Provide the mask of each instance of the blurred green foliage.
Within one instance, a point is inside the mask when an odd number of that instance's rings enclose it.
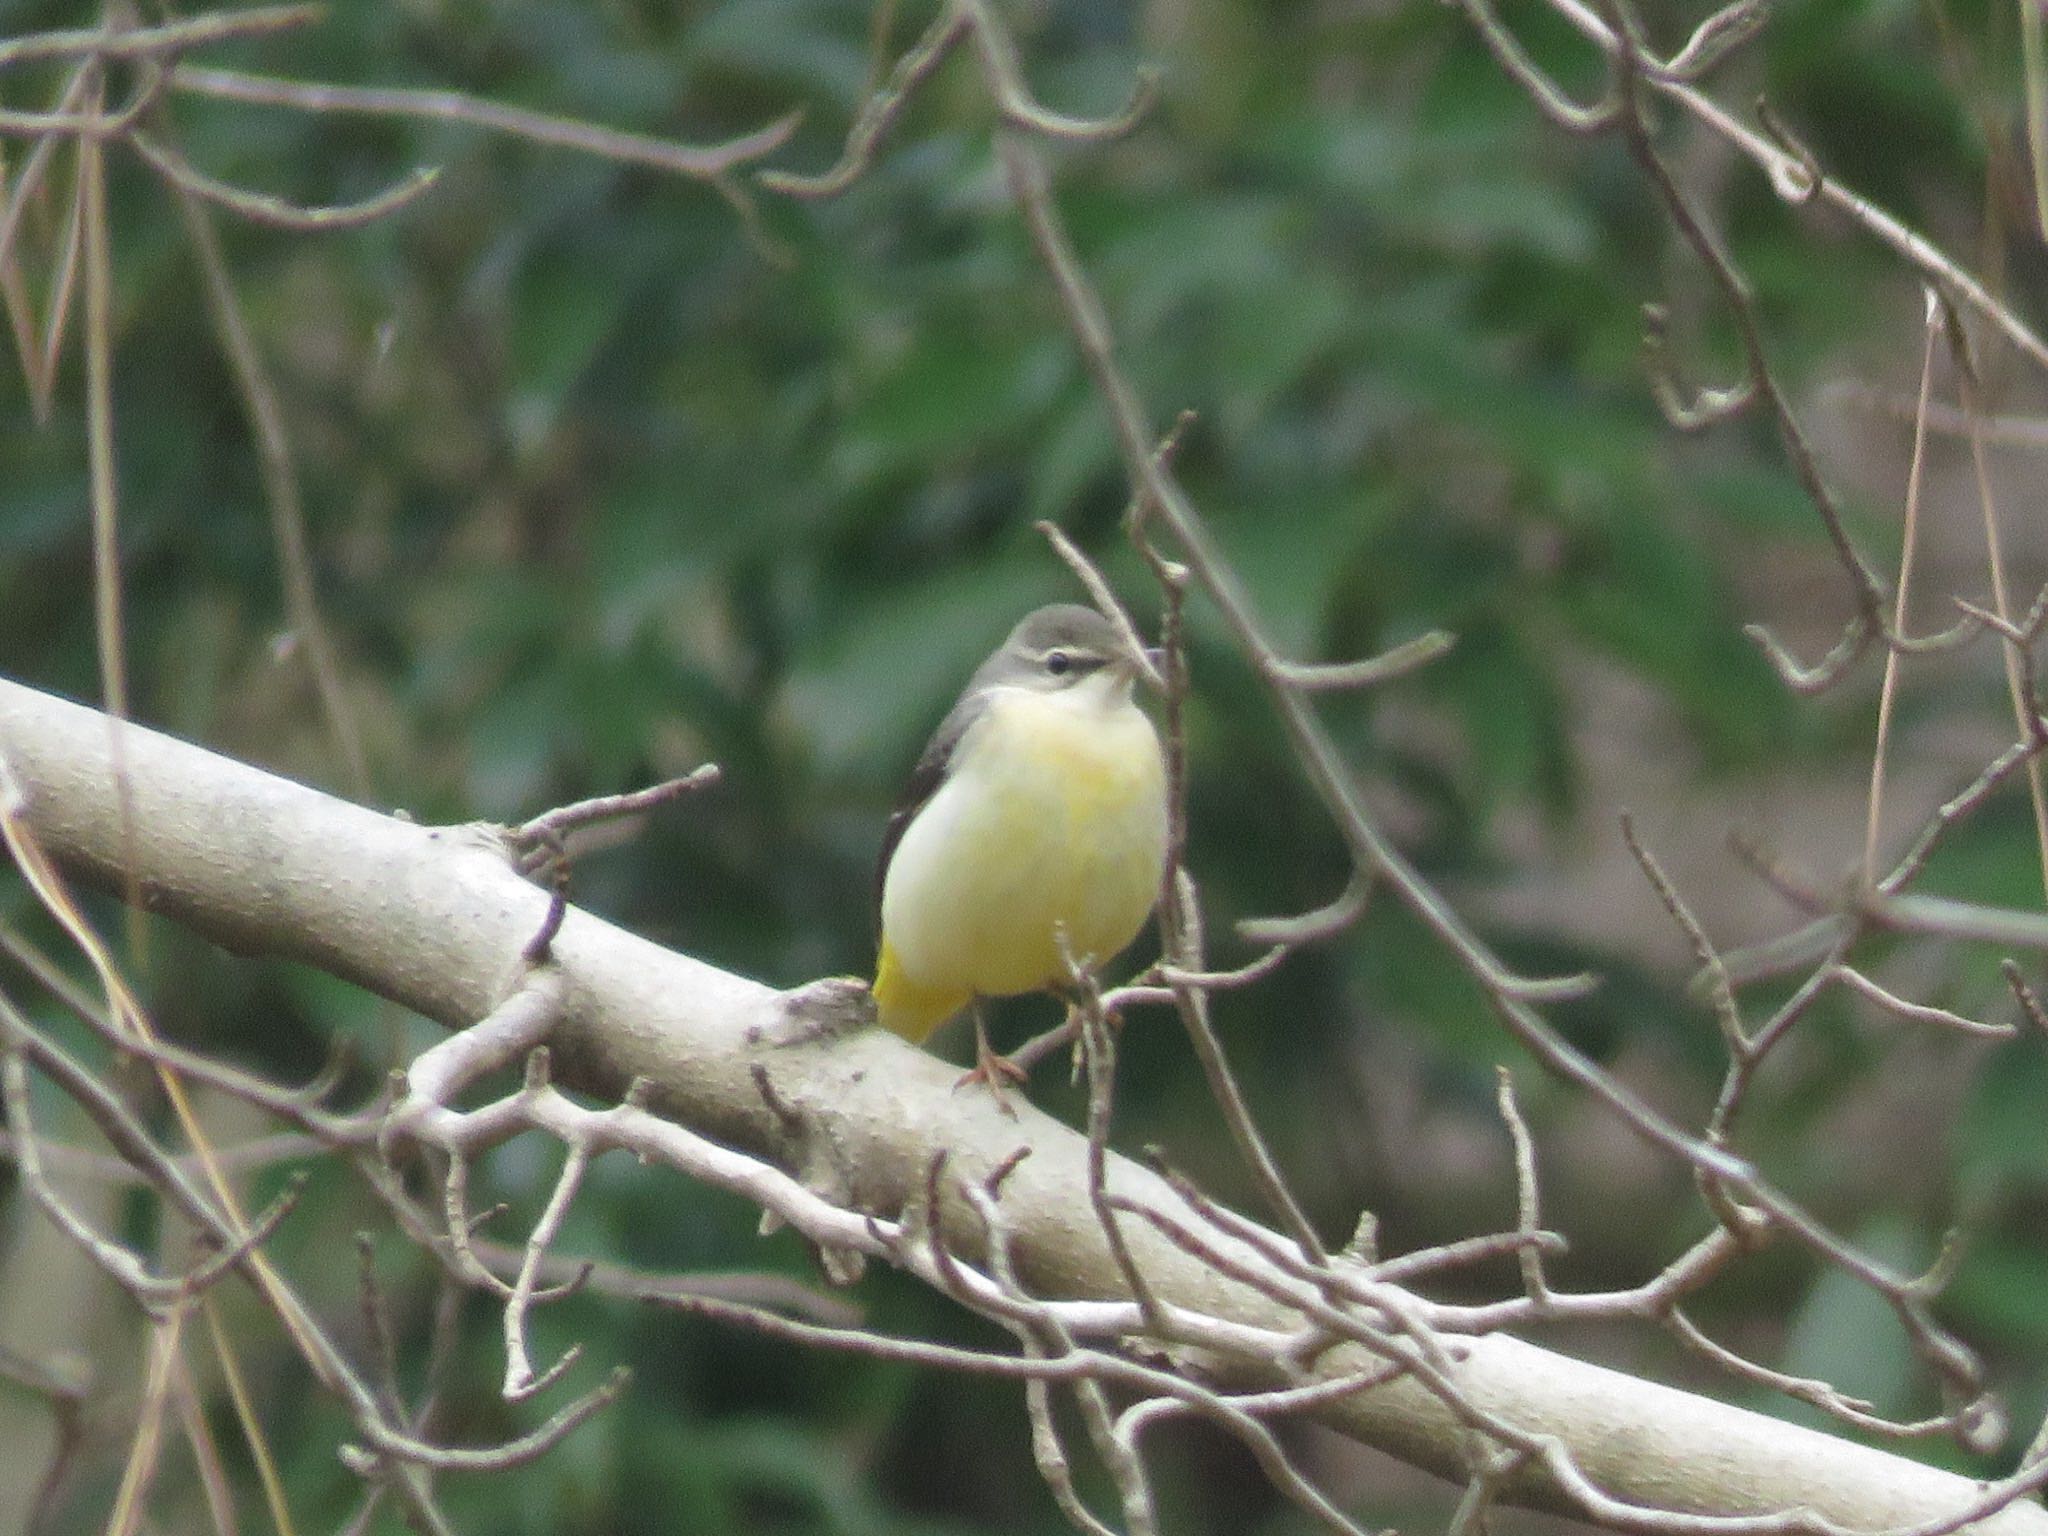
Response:
[[[870,964],[871,864],[894,787],[969,667],[1025,608],[1073,589],[1030,523],[1052,517],[1093,549],[1143,614],[1157,601],[1117,531],[1126,491],[1104,420],[993,166],[980,88],[958,61],[912,107],[870,172],[834,202],[757,201],[757,227],[708,187],[443,126],[304,116],[173,96],[168,113],[195,162],[306,202],[362,196],[421,162],[445,174],[414,208],[364,231],[316,238],[224,225],[231,265],[287,411],[322,601],[372,763],[372,799],[429,820],[510,819],[717,760],[725,783],[576,870],[578,900],[666,943],[782,985]],[[1819,527],[1760,422],[1682,441],[1656,415],[1639,361],[1641,303],[1671,300],[1688,371],[1730,377],[1733,337],[1622,151],[1548,130],[1449,7],[1212,1],[1139,7],[1050,0],[1016,12],[1035,90],[1062,110],[1108,110],[1144,60],[1163,67],[1163,101],[1127,142],[1058,153],[1058,194],[1155,421],[1196,412],[1179,469],[1276,635],[1305,659],[1365,654],[1441,625],[1460,637],[1453,655],[1374,699],[1332,700],[1327,714],[1404,841],[1456,899],[1508,877],[1530,840],[1613,823],[1583,799],[1584,670],[1621,669],[1664,701],[1674,758],[1702,780],[1867,755],[1867,699],[1795,706],[1742,635],[1731,575],[1771,560],[1813,561]],[[459,1525],[498,1532],[1061,1530],[1031,1467],[1014,1391],[811,1354],[597,1299],[549,1312],[540,1337],[638,1370],[629,1396],[536,1467],[447,1485]],[[256,454],[172,207],[134,163],[113,172],[125,635],[140,718],[351,793],[286,623]],[[1514,1057],[1471,986],[1392,905],[1219,1012],[1287,1170],[1332,1237],[1371,1207],[1397,1247],[1505,1221],[1511,1198],[1490,1068]],[[445,87],[657,134],[707,141],[804,108],[785,166],[824,167],[874,74],[867,17],[826,0],[746,0],[718,7],[422,0],[336,7],[323,26],[217,58],[304,79]],[[1961,1216],[1981,1240],[1949,1306],[2028,1409],[2048,1391],[2039,1049],[2014,1046],[1965,1068],[1961,1118],[1909,1188],[1842,1173],[1858,1152],[1805,1153],[1887,1045],[1836,1012],[1761,1105],[1754,1151],[1830,1218],[1905,1257]],[[1968,229],[2011,154],[2011,19],[1975,3],[1790,0],[1717,90],[1737,101],[1764,87],[1829,168],[1917,224]],[[1216,921],[1318,905],[1344,883],[1343,859],[1247,672],[1200,606],[1193,613],[1193,851]],[[97,697],[80,366],[73,355],[47,428],[0,383],[0,666],[28,681]],[[1896,358],[1913,282],[1863,239],[1784,209],[1759,175],[1702,162],[1695,173],[1759,293],[1776,356],[1797,393],[1844,359]],[[349,1038],[376,1064],[426,1036],[331,980],[224,958],[159,931],[151,1003],[186,1043],[300,1076]],[[1708,1325],[1910,1409],[1927,1390],[1855,1290],[1782,1256],[1717,1289]],[[755,1237],[751,1211],[646,1171],[606,1167],[577,1204],[564,1247],[655,1268],[809,1268],[797,1244]],[[1563,1020],[1603,1060],[1649,1048],[1675,1105],[1698,1104],[1720,1060],[1709,1022],[1646,962],[1497,922],[1488,934],[1518,961],[1614,977]],[[1696,1229],[1682,1182],[1614,1192],[1570,1162],[1550,1188],[1586,1283],[1638,1278]],[[1184,1047],[1148,1018],[1129,1034],[1122,1132],[1248,1201]],[[353,1504],[333,1408],[295,1388],[274,1337],[253,1320],[267,1419],[300,1518],[327,1529]],[[1160,1439],[1166,1512],[1192,1531],[1296,1531],[1236,1451],[1191,1432]],[[379,1213],[339,1175],[321,1180],[277,1249],[331,1316],[350,1316],[352,1274],[321,1258]],[[499,1404],[496,1318],[475,1302],[438,1429],[473,1442],[530,1422]],[[1947,876],[1985,900],[2026,888],[2029,847],[2019,807],[1969,834]],[[880,1274],[857,1297],[884,1329],[990,1343],[983,1327]],[[434,1287],[424,1264],[388,1231],[379,1243],[415,1380]],[[530,1221],[553,1169],[538,1146],[495,1159],[484,1191]],[[1512,7],[1539,59],[1589,89],[1594,62],[1554,18]],[[1996,227],[1960,252],[2038,299],[2040,260]],[[0,0],[0,36],[75,21],[62,7]],[[107,1460],[67,1506],[85,1530],[119,1470]],[[1585,1112],[1524,1074],[1539,1130]],[[1425,1139],[1376,1126],[1398,1074]],[[1659,5],[1653,35],[1679,39],[1698,13]],[[1011,1038],[1048,1015],[1029,1002],[1004,1015]],[[1993,996],[1974,969],[1952,986],[1979,1007]],[[1825,574],[1810,605],[1848,611]],[[1854,510],[1888,560],[1877,508]],[[1366,1521],[1414,1517],[1398,1493]],[[1073,1107],[1052,1071],[1033,1095]]]

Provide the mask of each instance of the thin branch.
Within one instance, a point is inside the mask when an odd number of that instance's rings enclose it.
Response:
[[[1461,0],[1461,5],[1500,69],[1528,95],[1531,101],[1549,121],[1568,132],[1581,136],[1602,133],[1613,125],[1622,107],[1611,74],[1598,101],[1581,106],[1547,75],[1500,20],[1487,0]]]
[[[172,72],[171,83],[176,90],[218,99],[318,113],[337,113],[452,122],[697,180],[715,179],[779,149],[795,131],[802,114],[792,113],[758,130],[712,145],[690,146],[448,91],[338,86],[181,64]]]
[[[168,1314],[152,1320],[144,1382],[134,1433],[108,1519],[107,1536],[135,1536],[143,1518],[143,1504],[158,1469],[164,1412],[190,1302],[182,1302]]]
[[[1819,661],[1810,665],[1803,663],[1763,624],[1751,623],[1743,627],[1743,634],[1757,645],[1787,688],[1804,696],[1817,695],[1834,685],[1867,651],[1878,633],[1868,616],[1859,612],[1845,627],[1841,636]]]
[[[214,11],[156,25],[32,33],[0,43],[0,70],[35,61],[65,58],[160,60],[220,41],[265,36],[310,25],[324,18],[326,7],[319,4],[291,4],[236,11]]]
[[[1754,298],[1747,282],[1670,171],[1655,146],[1639,99],[1646,68],[1644,56],[1624,24],[1612,28],[1614,69],[1622,108],[1617,126],[1637,164],[1654,187],[1670,217],[1709,274],[1738,333],[1746,362],[1746,382],[1738,392],[1766,406],[1803,491],[1819,514],[1838,561],[1851,582],[1858,615],[1872,631],[1883,631],[1882,590],[1876,577],[1850,537],[1834,495],[1821,474],[1815,456],[1771,367]],[[1729,402],[1720,409],[1722,415],[1740,407]]]
[[[1633,818],[1625,811],[1619,820],[1625,842],[1664,906],[1690,943],[1701,975],[1706,978],[1710,1003],[1731,1057],[1739,1059],[1750,1054],[1751,1044],[1742,1021],[1731,972],[1704,927],[1637,832]]]
[[[1999,521],[1982,436],[1973,430],[1969,435],[1974,483],[1982,517],[1996,617],[2010,623],[2011,607]],[[2037,734],[2040,709],[2031,696],[2030,660],[2023,645],[2009,644],[2002,653],[2012,708],[2023,737]],[[2048,896],[2048,789],[2038,755],[2025,763],[2029,794],[2036,831],[2039,868],[2044,894]],[[1958,389],[1966,416],[1974,417],[1978,408],[1975,375],[1959,325],[1952,320],[1945,328],[1955,362]]]
[[[254,223],[283,230],[306,233],[359,228],[387,216],[408,205],[434,185],[441,173],[437,167],[419,167],[388,189],[356,202],[314,207],[296,205],[271,194],[234,186],[197,169],[176,149],[137,129],[126,140],[148,165],[185,196],[203,199]]]
[[[642,816],[666,804],[717,785],[722,773],[716,764],[705,763],[689,773],[634,792],[596,797],[557,807],[509,830],[522,873],[532,873],[546,858],[559,857],[574,834],[607,821],[623,821]]]
[[[542,1259],[560,1231],[561,1224],[589,1166],[592,1153],[588,1144],[571,1142],[551,1196],[528,1238],[525,1255],[505,1307],[503,1324],[507,1359],[502,1395],[510,1402],[539,1394],[562,1375],[580,1353],[580,1346],[572,1346],[552,1367],[536,1376],[526,1346],[526,1316],[535,1297],[536,1280]]]
[[[1504,1024],[1547,1068],[1603,1103],[1644,1139],[1682,1159],[1703,1180],[1726,1190],[1881,1294],[1923,1354],[1959,1395],[1975,1400],[1983,1391],[1981,1372],[1972,1359],[1937,1329],[1904,1280],[1862,1255],[1763,1178],[1754,1165],[1686,1132],[1628,1092],[1566,1041],[1533,1007],[1531,1001],[1585,985],[1579,978],[1533,985],[1505,969],[1371,823],[1333,743],[1293,690],[1275,687],[1273,700],[1304,768],[1362,867],[1385,879],[1485,989]],[[1246,655],[1271,661],[1274,655],[1227,566],[1214,551],[1195,511],[1151,450],[1152,436],[1136,394],[1115,361],[1111,329],[1052,200],[1043,161],[1035,148],[1012,134],[998,134],[998,153],[1012,197],[1052,282],[1084,361],[1103,398],[1135,492],[1174,535],[1196,580],[1207,590]],[[1878,632],[1877,583],[1843,535],[1838,549],[1857,580],[1872,633]],[[1796,455],[1805,446],[1773,384],[1760,382]],[[1726,264],[1715,268],[1736,299],[1746,298]],[[1702,228],[1695,228],[1711,266],[1718,250]],[[1814,476],[1817,505],[1833,506]],[[1618,73],[1626,88],[1631,71],[1624,66]]]
[[[1926,316],[1919,404],[1906,490],[1902,550],[1896,590],[1893,628],[1904,631],[1914,562],[1918,546],[1918,519],[1926,437],[1926,411],[1930,392],[1940,309],[1931,291],[1926,296]],[[1901,657],[1896,650],[1887,652],[1873,749],[1864,846],[1863,878],[1867,885],[1875,877],[1886,764]]]
[[[1043,139],[1094,144],[1122,138],[1134,130],[1154,103],[1158,88],[1157,72],[1147,67],[1138,71],[1127,103],[1114,114],[1096,119],[1056,113],[1032,99],[1014,43],[984,0],[952,0],[954,7],[971,20],[973,37],[993,101],[1009,129]]]
[[[77,287],[84,258],[85,197],[87,189],[83,175],[74,176],[71,196],[67,205],[56,275],[49,289],[39,359],[30,371],[32,400],[38,401],[38,422],[46,424],[54,404],[55,381],[69,322],[76,307]]]
[[[1504,1066],[1497,1068],[1497,1107],[1511,1139],[1517,1191],[1517,1235],[1525,1240],[1515,1251],[1527,1296],[1540,1307],[1552,1300],[1552,1292],[1543,1267],[1543,1251],[1536,1239],[1541,1230],[1540,1205],[1533,1143],[1514,1097],[1512,1076]]]
[[[616,1399],[631,1379],[631,1371],[618,1366],[604,1383],[570,1404],[530,1432],[492,1447],[440,1447],[374,1421],[364,1426],[373,1449],[384,1458],[435,1471],[489,1472],[506,1470],[532,1462],[549,1453],[577,1428]],[[343,1446],[342,1458],[361,1472],[374,1464],[359,1447]]]
[[[1456,638],[1445,630],[1431,630],[1395,646],[1380,655],[1353,662],[1308,664],[1282,661],[1276,665],[1276,677],[1285,684],[1308,691],[1333,691],[1369,688],[1405,676],[1452,650]]]
[[[1888,1012],[1908,1021],[1952,1030],[1979,1038],[2010,1039],[2017,1033],[2016,1026],[2010,1024],[1996,1025],[1973,1019],[1946,1009],[1913,1002],[1895,995],[1855,968],[1839,963],[1832,970],[1832,975],[1854,992]]]
[[[1966,436],[1974,430],[1986,445],[2028,450],[2048,449],[2048,417],[1985,414],[1973,417],[1955,404],[1930,400],[1923,411],[1914,397],[1891,395],[1862,382],[1844,381],[1827,386],[1822,399],[1847,403],[1911,425],[1930,434],[1955,437]]]
[[[30,1360],[0,1343],[0,1379],[45,1399],[54,1424],[50,1451],[28,1507],[27,1530],[33,1532],[45,1529],[86,1440],[84,1408],[92,1385],[79,1360],[62,1358],[48,1363]]]
[[[375,1390],[385,1415],[394,1422],[402,1422],[404,1411],[398,1372],[396,1343],[388,1309],[376,1272],[376,1246],[374,1233],[358,1230],[356,1237],[358,1256],[358,1287],[359,1307],[376,1366]]]
[[[130,869],[134,868],[135,814],[123,743],[124,724],[129,714],[118,525],[118,485],[115,459],[112,390],[112,274],[103,152],[95,141],[79,141],[78,182],[84,232],[87,424],[93,565],[94,616],[102,695],[107,711],[117,779],[122,787],[122,824]],[[132,878],[127,892],[131,946],[140,951],[140,890]],[[95,82],[88,99],[96,105],[100,90]]]
[[[1926,237],[1831,177],[1824,179],[1817,201],[1850,219],[1933,283],[1988,320],[2010,343],[2039,366],[2048,369],[2048,347],[2009,306]],[[1797,179],[1806,168],[1766,133],[1751,128],[1691,83],[1662,72],[1647,76],[1652,89],[1671,100],[1770,174],[1775,187]],[[1580,33],[1610,55],[1623,46],[1595,0],[1549,0],[1553,8]]]
[[[1057,525],[1042,519],[1033,525],[1081,582],[1097,610],[1116,630],[1128,657],[1145,683],[1155,691],[1165,693],[1167,686],[1166,678],[1154,653],[1146,647],[1134,624],[1106,580],[1095,566]]]
[[[226,263],[217,230],[198,193],[177,184],[177,205],[203,279],[216,334],[232,369],[258,450],[289,622],[297,643],[304,647],[323,714],[342,757],[346,781],[359,798],[369,795],[369,768],[359,729],[346,697],[334,646],[320,613],[304,507],[279,397],[257,346]]]
[[[968,17],[955,6],[947,4],[916,43],[899,57],[886,82],[867,94],[850,127],[840,157],[830,169],[812,176],[778,169],[760,172],[757,179],[764,188],[788,196],[808,199],[833,197],[850,187],[869,168],[883,139],[901,116],[918,87],[933,75],[967,32]]]

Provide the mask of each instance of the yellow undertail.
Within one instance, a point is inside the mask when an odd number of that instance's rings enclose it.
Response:
[[[971,1001],[971,992],[922,986],[905,975],[886,937],[881,944],[876,977],[872,989],[880,1025],[914,1043],[920,1043]]]

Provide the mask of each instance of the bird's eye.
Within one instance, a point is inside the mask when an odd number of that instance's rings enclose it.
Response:
[[[1073,667],[1075,659],[1065,650],[1053,650],[1046,655],[1044,665],[1050,675],[1057,677],[1066,675]]]

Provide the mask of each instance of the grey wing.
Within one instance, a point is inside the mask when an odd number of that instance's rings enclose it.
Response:
[[[911,823],[944,783],[960,740],[986,707],[986,695],[977,690],[963,696],[939,725],[918,759],[887,822],[878,859],[874,883],[875,922],[878,940],[880,935],[882,898],[891,857]]]

